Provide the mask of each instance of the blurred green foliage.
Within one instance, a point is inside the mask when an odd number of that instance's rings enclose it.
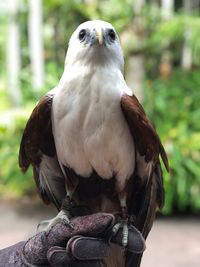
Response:
[[[200,209],[200,123],[199,125],[200,111],[199,107],[200,99],[199,87],[200,85],[200,79],[199,70],[193,71],[188,73],[184,73],[180,70],[175,70],[169,80],[158,79],[153,81],[148,81],[146,84],[146,99],[145,104],[146,110],[150,118],[154,122],[166,149],[169,158],[171,170],[171,174],[170,176],[165,173],[164,177],[165,177],[166,201],[164,209],[164,213],[170,213],[173,211],[183,211],[198,212]]]
[[[25,176],[23,176],[18,166],[18,153],[20,141],[22,134],[23,129],[27,119],[29,112],[24,109],[19,110],[14,110],[5,112],[2,114],[0,114],[0,147],[1,151],[0,156],[0,177],[1,181],[0,186],[0,195],[9,198],[17,198],[21,197],[25,194],[26,195],[33,194],[33,179],[29,177],[31,176],[29,171]]]
[[[18,165],[18,151],[22,133],[26,122],[35,104],[39,98],[57,84],[62,73],[63,69],[65,53],[67,49],[67,43],[72,32],[81,22],[90,19],[102,19],[113,23],[121,37],[124,52],[126,59],[133,55],[143,54],[145,61],[145,87],[144,91],[145,97],[144,106],[147,113],[155,125],[167,151],[171,168],[171,175],[164,173],[166,192],[166,203],[163,212],[166,214],[189,211],[195,213],[200,212],[200,113],[199,105],[200,101],[200,17],[195,12],[190,16],[184,14],[182,9],[178,9],[181,1],[175,1],[175,14],[168,20],[162,19],[160,7],[154,4],[160,1],[148,1],[139,14],[135,12],[132,0],[100,0],[86,1],[78,0],[74,1],[68,0],[43,0],[44,6],[44,26],[45,64],[45,84],[37,96],[31,86],[30,79],[31,72],[28,45],[28,27],[27,23],[28,15],[27,0],[23,0],[25,8],[19,12],[18,17],[20,23],[22,67],[20,77],[21,89],[23,96],[22,107],[13,110],[7,94],[5,81],[6,73],[6,68],[0,68],[0,192],[0,196],[9,197],[19,197],[34,194],[35,188],[30,170],[24,177],[20,171]],[[190,30],[190,34],[188,38],[188,44],[193,52],[193,69],[187,73],[180,68],[184,37],[184,32],[186,28]],[[6,25],[8,18],[0,16],[0,60],[5,62],[6,40]],[[170,65],[171,69],[167,77],[161,77],[159,68],[163,55],[167,53],[167,61]]]

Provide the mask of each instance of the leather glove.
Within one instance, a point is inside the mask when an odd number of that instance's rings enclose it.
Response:
[[[70,224],[63,221],[52,227],[49,232],[41,232],[32,237],[26,242],[21,242],[13,246],[0,251],[0,267],[51,267],[97,267],[101,266],[102,259],[108,255],[109,243],[107,240],[112,237],[110,241],[115,243],[121,245],[122,235],[122,231],[119,231],[113,238],[112,236],[112,229],[114,222],[114,215],[103,213],[97,213],[91,215],[74,218],[70,222]],[[135,253],[142,253],[145,248],[145,242],[141,234],[134,226],[129,226],[129,240],[127,249]]]
[[[70,224],[63,221],[52,227],[49,232],[41,232],[32,237],[26,242],[21,242],[0,252],[0,267],[29,267],[27,266],[36,267],[51,267],[49,266],[58,267],[77,267],[81,266],[94,267],[100,266],[101,259],[107,255],[108,249],[108,243],[103,239],[104,235],[112,226],[114,222],[114,218],[111,214],[99,213],[75,218],[70,221]]]

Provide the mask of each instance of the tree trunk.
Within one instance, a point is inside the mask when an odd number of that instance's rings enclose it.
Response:
[[[57,64],[58,65],[60,61],[59,52],[59,17],[60,15],[59,8],[57,9],[53,12],[54,20],[53,27],[54,35],[53,33],[54,39],[54,46],[55,56],[55,60]]]
[[[181,64],[182,68],[186,71],[189,71],[191,69],[193,60],[192,59],[192,50],[190,46],[189,47],[190,31],[191,31],[188,26],[184,32],[184,43],[182,53],[182,59]]]
[[[10,17],[8,29],[7,50],[7,58],[8,80],[8,92],[10,100],[13,106],[19,106],[21,102],[22,98],[22,97],[19,85],[19,77],[21,64],[20,53],[20,37],[19,26],[17,18],[17,14],[18,10],[19,2],[18,0],[12,0],[9,7],[10,13]]]
[[[170,76],[172,70],[171,53],[168,48],[167,48],[162,51],[161,60],[159,66],[159,72],[161,77],[165,79],[168,79]],[[174,0],[162,0],[161,3],[161,12],[163,20],[169,20],[173,17],[174,13]]]
[[[33,90],[34,88],[36,94],[38,93],[40,88],[44,85],[44,58],[43,43],[42,22],[42,0],[29,0],[29,20],[28,24],[29,28],[29,42],[30,56],[32,75],[32,82]]]
[[[144,98],[144,81],[145,75],[144,58],[143,54],[140,52],[141,53],[133,54],[127,58],[127,68],[126,79],[128,86],[132,89],[134,94],[136,95],[140,102],[142,102]],[[137,35],[138,48],[143,41],[144,36],[140,33],[144,30],[141,28],[143,28],[141,19],[140,15],[143,7],[146,1],[147,0],[135,0],[133,6],[134,12],[136,15],[133,22],[135,34]]]
[[[161,9],[162,17],[165,19],[170,19],[172,16],[174,12],[174,0],[162,0],[161,3]]]
[[[136,14],[140,14],[141,11],[146,1],[147,0],[136,0],[134,1],[134,5],[133,9],[134,7],[134,11]]]
[[[139,100],[141,102],[143,101],[144,97],[144,92],[143,94],[144,86],[145,71],[144,64],[144,56],[141,54],[136,54],[138,55],[133,55],[129,56],[127,64],[127,69],[126,80],[127,84]]]
[[[190,26],[186,26],[184,33],[184,41],[182,53],[181,65],[184,70],[189,71],[192,67],[192,50],[190,46],[189,47],[189,42],[191,31],[189,27]],[[183,3],[185,14],[190,15],[192,14],[192,10],[194,2],[192,1],[194,0],[187,1],[189,0],[184,0]]]

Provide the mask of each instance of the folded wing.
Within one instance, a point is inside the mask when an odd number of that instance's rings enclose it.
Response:
[[[22,138],[19,153],[19,165],[22,171],[26,172],[29,166],[32,165],[33,169],[34,178],[40,195],[46,204],[52,202],[59,210],[61,205],[62,201],[65,196],[65,183],[64,178],[57,159],[55,146],[54,139],[52,132],[52,128],[51,111],[52,107],[53,93],[49,93],[42,98],[36,106],[33,111],[26,125]]]
[[[130,194],[128,202],[129,210],[129,214],[134,214],[135,220],[134,225],[144,234],[142,235],[146,238],[152,226],[155,217],[156,209],[163,206],[164,199],[163,176],[159,157],[161,157],[166,168],[169,172],[169,166],[167,156],[155,129],[145,114],[144,110],[135,96],[131,96],[124,94],[121,99],[121,107],[124,115],[129,126],[130,131],[134,140],[136,152],[135,172],[132,181],[132,191]],[[136,267],[140,265],[142,255],[138,255],[128,252],[126,259],[126,266],[132,266]]]

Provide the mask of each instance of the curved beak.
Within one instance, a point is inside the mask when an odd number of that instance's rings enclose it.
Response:
[[[95,30],[96,32],[96,37],[100,45],[102,45],[104,40],[103,31],[104,30],[100,27]]]

